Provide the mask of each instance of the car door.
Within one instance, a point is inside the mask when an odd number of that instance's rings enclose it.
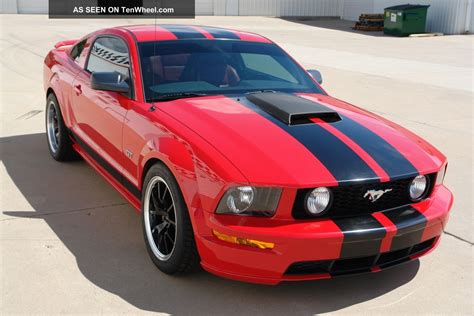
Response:
[[[76,77],[73,83],[73,109],[75,123],[72,130],[77,138],[88,146],[88,150],[100,156],[93,158],[113,175],[120,177],[123,169],[122,130],[125,116],[133,95],[107,91],[95,90],[91,88],[91,73],[96,72],[118,72],[126,76],[128,83],[132,88],[129,50],[125,41],[120,37],[113,35],[101,35],[94,40],[85,67]]]

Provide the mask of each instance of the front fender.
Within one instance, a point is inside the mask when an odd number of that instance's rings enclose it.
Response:
[[[138,189],[142,189],[142,183],[148,169],[153,163],[160,161],[168,167],[177,180],[186,203],[190,210],[199,208],[206,211],[213,212],[216,206],[218,199],[227,186],[234,184],[248,183],[247,179],[242,174],[230,161],[215,148],[198,134],[158,108],[154,111],[149,111],[146,105],[137,102],[133,104],[127,114],[123,130],[123,150],[131,152],[133,157],[125,160],[124,168],[128,178],[137,184]]]
[[[196,180],[194,163],[192,158],[194,155],[192,151],[185,143],[180,142],[176,139],[169,136],[162,136],[147,141],[140,154],[139,161],[138,176],[140,188],[142,189],[143,181],[147,171],[154,163],[159,161],[165,164],[173,174],[176,179],[186,201],[192,201],[192,197],[196,195],[197,189],[195,184]]]
[[[160,161],[166,165],[174,175],[183,194],[183,196],[190,210],[195,209],[202,209],[209,212],[213,212],[217,205],[218,199],[229,186],[237,184],[247,183],[246,179],[240,176],[236,178],[232,175],[234,167],[229,165],[228,161],[224,158],[212,147],[204,148],[193,146],[181,139],[169,136],[164,136],[148,141],[140,154],[139,173],[140,185],[142,183],[147,171],[155,162]],[[226,172],[218,171],[223,168],[227,168]]]

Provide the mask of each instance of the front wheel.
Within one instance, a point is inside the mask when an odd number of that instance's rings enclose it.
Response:
[[[159,162],[151,167],[146,176],[144,182],[144,188],[142,194],[142,209],[143,229],[144,237],[148,252],[155,265],[163,272],[169,274],[181,274],[194,269],[199,264],[199,257],[196,248],[193,231],[189,216],[189,213],[176,180],[166,166]]]

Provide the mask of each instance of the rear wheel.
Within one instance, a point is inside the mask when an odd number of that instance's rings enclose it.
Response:
[[[163,272],[169,274],[181,274],[192,270],[198,266],[199,260],[195,244],[194,235],[187,208],[178,185],[172,174],[167,167],[159,162],[151,167],[146,176],[144,182],[144,187],[142,195],[142,207],[143,229],[144,237],[148,252],[155,265]]]
[[[47,98],[46,111],[46,132],[49,151],[53,158],[58,161],[67,161],[77,159],[78,156],[72,147],[72,142],[69,137],[66,125],[65,126],[58,102],[56,96],[52,93],[50,93]]]

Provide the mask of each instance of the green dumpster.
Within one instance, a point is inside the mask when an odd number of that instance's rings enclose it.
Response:
[[[430,5],[418,5],[407,4],[403,5],[400,5],[384,8],[384,33],[388,35],[399,36],[408,36],[411,34],[425,33],[427,12]]]

